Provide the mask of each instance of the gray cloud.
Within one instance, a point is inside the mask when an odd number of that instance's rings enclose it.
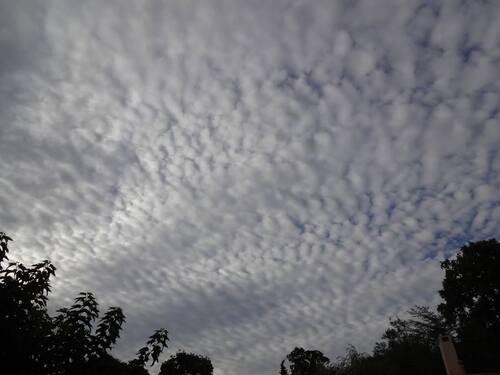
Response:
[[[205,353],[213,359],[219,375],[273,373],[286,353],[297,345],[318,348],[333,358],[350,342],[367,351],[386,325],[388,317],[418,303],[436,303],[440,280],[439,260],[467,241],[499,235],[499,101],[500,7],[494,2],[308,1],[242,1],[182,2],[150,0],[137,2],[95,1],[2,2],[0,72],[0,200],[2,229],[15,236],[17,256],[27,263],[49,257],[59,269],[54,285],[54,307],[67,302],[80,290],[94,290],[103,305],[122,305],[129,320],[116,353],[125,358],[132,355],[153,329],[165,325],[171,333],[172,347]]]

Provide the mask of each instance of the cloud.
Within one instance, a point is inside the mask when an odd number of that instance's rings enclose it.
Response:
[[[441,277],[438,261],[466,242],[499,235],[499,180],[498,55],[500,50],[497,21],[500,8],[495,2],[421,2],[373,1],[341,2],[257,1],[163,2],[154,0],[129,3],[88,1],[10,2],[2,3],[0,78],[0,200],[2,229],[16,237],[15,254],[26,263],[49,257],[59,269],[54,284],[54,307],[68,302],[80,290],[94,290],[103,305],[122,305],[127,316],[127,327],[115,353],[129,359],[155,327],[169,328],[173,346],[210,355],[219,374],[261,374],[277,371],[280,360],[295,346],[316,347],[334,359],[350,342],[367,351],[386,325],[388,316],[402,312],[414,304],[436,303]]]

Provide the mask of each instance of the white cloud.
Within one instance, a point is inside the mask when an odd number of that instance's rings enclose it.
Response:
[[[94,290],[103,305],[122,305],[128,318],[118,355],[131,356],[155,327],[167,326],[174,346],[210,355],[219,374],[260,374],[277,372],[280,360],[296,345],[318,348],[334,359],[350,341],[366,351],[387,323],[388,315],[400,313],[415,303],[435,303],[440,280],[439,260],[462,243],[499,235],[499,179],[498,58],[500,51],[497,21],[500,8],[495,2],[449,2],[427,5],[418,1],[303,2],[163,2],[150,0],[130,3],[88,1],[12,2],[2,4],[0,45],[5,52],[0,59],[0,197],[2,229],[16,237],[16,255],[28,263],[48,257],[59,267],[54,289],[55,304],[67,303],[79,290]]]

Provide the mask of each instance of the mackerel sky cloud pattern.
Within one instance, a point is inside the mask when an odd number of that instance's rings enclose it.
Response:
[[[0,228],[15,237],[14,256],[27,263],[49,258],[58,267],[51,308],[67,304],[79,291],[94,290],[102,306],[122,305],[128,321],[115,353],[129,359],[154,328],[165,326],[171,334],[171,353],[179,348],[211,356],[218,375],[260,375],[277,373],[281,359],[296,345],[320,350],[333,359],[350,343],[368,351],[386,325],[388,316],[402,313],[414,304],[435,304],[442,277],[438,262],[466,242],[498,236],[500,223],[500,22],[499,1],[253,1],[75,1],[0,1]]]

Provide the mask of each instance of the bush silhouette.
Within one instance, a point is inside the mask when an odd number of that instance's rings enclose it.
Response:
[[[50,316],[47,311],[47,301],[50,290],[50,277],[54,276],[56,268],[47,260],[29,267],[17,262],[10,262],[5,264],[8,259],[10,237],[0,231],[0,330],[1,334],[0,345],[0,362],[5,374],[33,375],[128,374],[139,375],[148,373],[144,367],[149,363],[153,364],[158,361],[161,353],[167,346],[168,332],[164,329],[156,330],[144,347],[137,352],[137,358],[127,363],[122,362],[111,356],[109,352],[119,337],[125,317],[120,307],[110,307],[100,318],[98,304],[93,294],[89,292],[82,292],[76,297],[72,306],[58,310],[55,316]]]
[[[213,375],[213,367],[209,358],[192,353],[178,352],[162,364],[159,375]]]

